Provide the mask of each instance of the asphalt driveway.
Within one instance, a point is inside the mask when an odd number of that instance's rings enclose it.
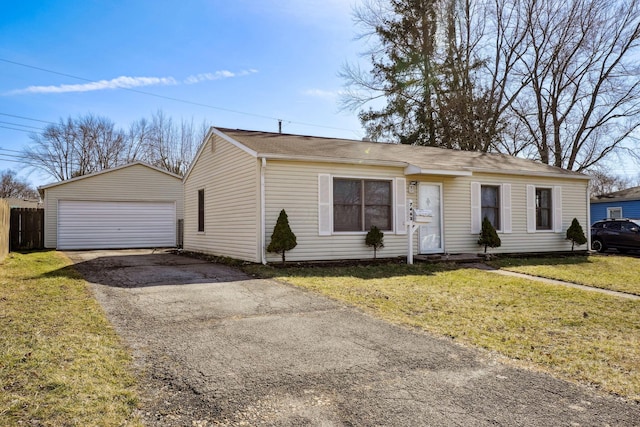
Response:
[[[626,402],[545,375],[508,366],[487,352],[466,348],[448,340],[380,321],[352,308],[298,288],[268,280],[255,280],[232,268],[172,254],[135,250],[72,252],[66,253],[89,282],[113,325],[133,351],[142,384],[141,416],[146,425],[171,426],[239,425],[318,426],[490,426],[631,426],[640,424],[640,405]]]

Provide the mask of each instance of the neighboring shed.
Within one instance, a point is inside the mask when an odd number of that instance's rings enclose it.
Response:
[[[183,219],[183,193],[181,177],[141,162],[138,162],[44,186],[39,189],[43,195],[45,211],[45,247],[63,249],[143,248],[152,247],[176,247],[178,240],[178,220]]]
[[[297,235],[297,247],[287,254],[287,260],[297,261],[371,258],[374,252],[363,243],[370,225],[377,225],[384,233],[384,248],[378,252],[378,257],[395,257],[408,255],[408,200],[429,219],[415,235],[414,253],[426,254],[480,252],[477,242],[482,217],[488,215],[501,236],[503,246],[492,251],[505,253],[569,251],[572,245],[565,239],[566,229],[575,217],[585,226],[588,222],[588,176],[511,156],[435,148],[218,128],[211,128],[184,180],[185,202],[184,249],[256,262],[278,261],[278,255],[265,252],[280,209],[286,209],[292,231]]]
[[[598,220],[609,218],[640,218],[640,186],[605,194],[595,196],[591,198],[591,218],[594,222]]]

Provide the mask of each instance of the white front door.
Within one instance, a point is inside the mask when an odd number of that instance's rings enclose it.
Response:
[[[442,207],[442,185],[438,183],[419,183],[418,204],[418,209],[429,211],[432,217],[431,221],[420,226],[419,233],[419,252],[422,254],[435,253],[439,253],[443,252],[443,246]]]

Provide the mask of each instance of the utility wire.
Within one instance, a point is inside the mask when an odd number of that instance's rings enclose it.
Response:
[[[120,87],[119,89],[131,92],[154,97],[192,105],[249,116],[270,120],[278,121],[280,119],[273,117],[254,113],[250,113],[211,105],[157,94],[150,92],[124,87]],[[30,65],[0,58],[0,62],[3,62],[28,68],[79,80],[87,82],[92,82],[96,81],[82,77]],[[306,126],[337,130],[341,130],[358,133],[352,129],[350,129],[293,121],[287,121],[288,123]]]
[[[31,118],[23,116],[16,115],[5,113],[1,113],[0,111],[0,115],[5,116],[16,118],[33,121],[56,125],[57,123],[49,121]]]
[[[39,130],[41,131],[45,129],[43,129],[38,127],[16,123],[10,122],[0,121],[0,124],[10,125],[14,126],[18,126],[28,128]]]

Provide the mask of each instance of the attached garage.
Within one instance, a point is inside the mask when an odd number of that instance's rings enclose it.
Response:
[[[45,247],[63,250],[174,247],[179,244],[180,222],[182,218],[183,194],[181,177],[140,162],[100,172],[45,186],[40,189],[44,194],[45,218]]]

